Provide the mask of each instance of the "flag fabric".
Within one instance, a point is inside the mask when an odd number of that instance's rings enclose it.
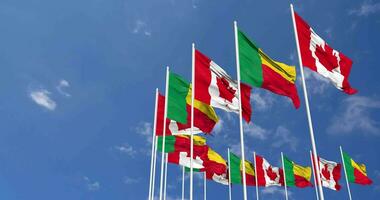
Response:
[[[348,181],[352,183],[354,183],[362,185],[368,185],[372,184],[372,180],[368,177],[366,170],[366,166],[363,164],[359,164],[354,161],[347,153],[343,152],[343,160],[346,171]]]
[[[238,85],[237,81],[233,80],[222,68],[209,58],[196,49],[195,52],[195,97],[196,99],[214,107],[225,110],[225,111],[239,113]],[[251,88],[247,85],[241,86],[242,94],[242,111],[244,119],[249,122],[251,117],[250,94]]]
[[[300,102],[297,90],[295,83],[296,77],[296,70],[294,66],[290,66],[273,60],[268,56],[259,48],[242,32],[238,29],[238,41],[239,57],[240,67],[241,81],[249,84],[254,87],[260,87],[268,90],[276,94],[286,96],[290,98],[296,108],[299,108]]]
[[[303,65],[316,72],[322,76],[330,80],[336,88],[348,94],[354,94],[358,91],[351,87],[348,81],[352,65],[351,59],[347,57],[342,53],[330,47],[298,14],[294,12],[296,26],[299,43],[299,46]]]
[[[258,186],[266,186],[264,187],[273,186],[280,186],[284,185],[283,172],[283,170],[277,167],[275,167],[271,166],[267,160],[262,157],[258,155],[257,154],[255,158],[256,166],[256,171]]]
[[[339,185],[339,181],[341,177],[341,164],[331,161],[326,160],[322,158],[318,157],[319,163],[319,169],[321,176],[320,175],[321,178],[322,186],[330,189],[339,191],[341,189],[341,185]]]
[[[166,135],[173,135],[190,134],[191,124],[191,97],[192,91],[191,84],[186,85],[187,94],[186,96],[180,95],[184,92],[177,92],[185,89],[182,87],[177,88],[173,86],[171,90],[169,89],[169,96],[174,93],[176,98],[168,98],[168,114],[166,122]],[[198,100],[194,100],[194,124],[193,133],[195,134],[203,132],[204,133],[210,133],[218,121],[219,120],[213,108],[209,105]],[[159,94],[158,101],[157,115],[156,122],[156,135],[162,136],[163,132],[163,124],[165,101],[165,96]],[[175,119],[180,119],[174,114],[170,115],[175,118],[173,119],[169,115],[169,107],[172,107],[172,111],[173,110],[181,110],[177,112],[182,112],[182,108],[180,109],[180,106],[183,106],[183,100],[185,100],[186,122],[187,123],[182,123],[176,120]],[[170,76],[174,76],[176,78],[170,78],[176,80],[169,82],[169,88],[171,88],[170,84],[180,84],[184,85],[184,80],[176,74],[171,73]],[[182,103],[179,103],[173,100],[176,99]],[[184,116],[183,112],[180,116]]]
[[[229,171],[231,178],[231,183],[236,184],[242,184],[243,182],[243,177],[242,170],[243,168],[242,161],[239,157],[234,154],[230,152],[230,161],[229,165],[230,171]],[[251,163],[247,161],[244,162],[245,166],[245,170],[246,174],[245,173],[246,181],[246,185],[251,186],[255,186],[255,177],[254,165]]]
[[[312,186],[311,181],[310,183],[311,175],[311,168],[309,167],[305,167],[298,165],[294,162],[289,159],[285,156],[283,156],[284,164],[284,170],[286,181],[287,186],[294,186],[304,188],[302,187]]]
[[[188,82],[178,75],[173,73],[169,73],[169,80],[168,95],[167,114],[167,118],[174,120],[183,124],[187,124],[187,119],[188,113],[186,109],[187,104],[186,99],[187,96],[189,91],[190,85]]]

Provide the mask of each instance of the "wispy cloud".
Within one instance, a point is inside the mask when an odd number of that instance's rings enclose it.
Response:
[[[296,151],[296,149],[298,145],[298,138],[291,134],[291,133],[287,128],[283,126],[279,126],[276,130],[273,137],[274,142],[272,144],[273,147],[278,148],[284,146],[288,146],[292,149],[290,150]]]
[[[306,85],[307,85],[308,90],[311,91],[312,94],[325,94],[326,90],[329,87],[330,81],[318,74],[310,70],[305,68],[304,73],[305,78],[307,81]]]
[[[141,180],[141,178],[136,178],[128,177],[124,177],[123,183],[124,182],[126,184],[135,184],[140,182]]]
[[[150,30],[149,30],[146,22],[140,19],[138,19],[137,21],[136,19],[134,26],[132,30],[132,33],[137,34],[142,34],[146,36],[151,36],[152,34]]]
[[[89,177],[85,176],[84,175],[83,179],[86,185],[86,188],[90,191],[96,191],[100,189],[100,183],[97,181],[92,181]]]
[[[331,123],[327,130],[328,133],[339,134],[345,134],[353,132],[355,130],[359,130],[363,131],[367,134],[380,135],[380,123],[378,120],[374,120],[371,116],[371,111],[380,109],[380,100],[375,99],[363,96],[355,96],[351,96],[342,101],[341,112],[336,115],[332,118]]]
[[[244,133],[253,138],[254,138],[258,139],[263,140],[267,139],[268,134],[269,136],[269,131],[265,129],[260,126],[253,123],[248,123],[250,124],[245,123],[243,127],[244,129]]]
[[[285,192],[283,188],[281,187],[276,187],[272,186],[274,187],[266,187],[261,190],[261,193],[264,195],[272,195],[279,194],[284,196],[285,194]],[[291,198],[293,194],[292,193],[292,192],[288,190],[288,197]]]
[[[57,105],[55,101],[51,99],[49,91],[44,89],[36,89],[38,90],[34,90],[30,91],[29,95],[34,102],[40,106],[41,106],[51,111],[53,111],[56,109]]]
[[[137,152],[132,146],[127,144],[125,144],[118,146],[114,146],[114,149],[120,152],[121,153],[125,154],[131,157],[134,157],[137,153]]]
[[[153,143],[152,142],[152,136],[153,132],[152,123],[146,122],[140,122],[136,128],[135,129],[136,132],[146,138],[149,144]]]
[[[378,2],[374,3],[371,1],[364,1],[358,8],[349,10],[349,14],[351,15],[362,16],[368,16],[375,13],[380,12],[380,3]]]
[[[217,135],[223,131],[224,120],[223,119],[219,119],[219,121],[215,126],[213,130],[213,134],[214,133]]]
[[[274,96],[265,91],[260,91],[256,90],[255,92],[251,94],[250,99],[251,97],[251,102],[253,102],[255,111],[265,111],[272,107],[274,102]]]
[[[68,93],[64,91],[64,89],[70,87],[70,85],[68,81],[63,79],[62,79],[56,87],[57,91],[62,95],[66,97],[70,97],[72,96]]]

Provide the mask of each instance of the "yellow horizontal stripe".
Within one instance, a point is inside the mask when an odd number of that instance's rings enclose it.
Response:
[[[262,64],[267,66],[279,74],[285,79],[294,84],[294,83],[296,79],[296,70],[294,66],[290,66],[283,63],[279,62],[273,60],[268,56],[260,49],[259,48],[259,52],[261,59]]]
[[[201,146],[206,145],[206,139],[204,137],[196,135],[193,136],[194,145],[199,145]],[[176,137],[181,137],[190,139],[191,136],[187,135],[176,135]]]
[[[363,164],[358,164],[353,160],[351,158],[351,164],[354,168],[358,170],[363,174],[366,176],[367,176],[366,170],[366,166]]]
[[[195,108],[199,110],[203,113],[208,116],[208,118],[214,121],[214,122],[218,122],[219,120],[216,114],[214,109],[209,105],[202,102],[198,100],[194,99],[194,108]],[[192,105],[191,104],[192,97],[191,99],[192,91],[192,87],[190,83],[189,91],[188,94],[186,98],[186,101],[188,105]]]
[[[306,180],[310,181],[311,175],[311,168],[309,167],[305,167],[298,165],[293,162],[293,170],[294,174],[305,178]]]
[[[208,158],[212,161],[216,162],[220,164],[227,165],[226,162],[220,155],[210,148],[208,150]]]
[[[246,174],[252,175],[253,176],[255,175],[254,171],[254,167],[253,164],[249,163],[251,162],[245,161],[245,170]],[[243,169],[242,163],[240,166],[240,171],[244,170]]]

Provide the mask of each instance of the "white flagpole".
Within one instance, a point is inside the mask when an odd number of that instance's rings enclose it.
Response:
[[[256,157],[256,152],[252,153],[254,154],[254,166],[255,170],[254,168],[255,172],[255,182],[256,184],[255,183],[256,187],[256,199],[259,200],[259,192],[258,183],[257,172]]]
[[[228,176],[229,191],[229,200],[232,200],[232,193],[231,188],[232,190],[231,185],[231,170],[230,165],[231,167],[230,156],[230,151],[228,147],[228,170],[229,178]]]
[[[166,194],[167,190],[166,191],[167,187],[167,176],[168,160],[168,155],[166,152],[165,157],[165,170],[164,185],[164,194],[163,199],[166,200],[167,192]]]
[[[303,66],[302,62],[300,49],[299,45],[298,34],[297,32],[295,19],[293,6],[294,5],[290,4],[294,31],[297,48],[298,52],[299,66],[300,69],[302,82],[304,95],[305,101],[306,111],[307,115],[311,141],[312,146],[313,156],[315,163],[317,163],[318,162],[317,157],[317,151],[316,146],[313,129],[312,120],[309,106],[309,102],[308,98],[307,89],[304,76]],[[321,184],[318,184],[319,191],[321,200],[324,200],[323,190]],[[321,183],[320,178],[320,170],[316,167],[317,181],[319,183]]]
[[[184,200],[184,194],[185,186],[184,188],[185,178],[185,166],[182,166],[182,200]]]
[[[168,101],[168,97],[169,79],[169,67],[167,66],[166,72],[166,76],[165,93],[165,102],[164,111],[163,130],[162,150],[161,159],[161,168],[160,187],[160,191],[159,200],[162,200],[163,198],[163,189],[164,173],[165,155],[165,143],[166,127],[167,109]]]
[[[195,45],[196,44],[192,43],[192,89],[191,108],[191,128],[190,135],[191,133],[190,159],[190,200],[193,200],[193,153],[194,155],[193,148],[193,140],[194,118],[194,107],[195,81]]]
[[[282,167],[283,168],[284,180],[285,195],[285,199],[288,200],[287,183],[286,182],[287,179],[286,178],[286,172],[284,164],[283,152],[281,152]]]
[[[352,199],[350,188],[347,174],[346,169],[346,168],[343,155],[342,147],[340,145],[340,150],[342,162],[343,163],[344,171],[346,179],[347,188],[349,196],[349,200],[353,200]]]
[[[204,200],[208,199],[207,198],[207,183],[206,176],[206,172],[204,172]]]
[[[154,143],[155,141],[154,156],[153,172],[152,185],[152,187],[151,200],[155,199],[154,198],[155,189],[155,185],[156,169],[157,153],[157,142],[158,136],[155,136]]]
[[[155,136],[156,128],[157,110],[158,92],[158,88],[156,88],[155,101],[154,119],[153,125],[152,142],[151,159],[150,173],[149,186],[149,195],[148,199],[153,200],[151,199],[152,193],[152,182],[154,174],[153,173],[154,156],[155,152],[154,153],[155,145]]]
[[[315,184],[314,188],[315,186],[316,199],[319,200],[318,189],[316,178],[315,169],[316,168],[314,164],[313,159],[312,153],[310,150],[310,157],[312,166],[314,181],[314,186]],[[318,162],[318,166],[319,168],[319,164]]]
[[[241,96],[240,77],[240,64],[239,57],[238,38],[238,34],[237,23],[238,22],[234,21],[234,26],[235,44],[236,60],[237,76],[238,88],[239,108],[239,116],[240,134],[241,152],[243,163],[244,163],[242,168],[243,178],[243,194],[244,200],[247,200],[247,193],[246,182],[246,178],[245,173],[246,175],[245,160],[244,142],[243,127],[242,115]]]

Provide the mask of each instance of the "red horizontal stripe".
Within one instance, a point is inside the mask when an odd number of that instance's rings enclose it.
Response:
[[[363,174],[358,170],[355,167],[354,169],[355,183],[363,185],[368,185],[372,184],[372,180],[367,177],[367,176]]]

